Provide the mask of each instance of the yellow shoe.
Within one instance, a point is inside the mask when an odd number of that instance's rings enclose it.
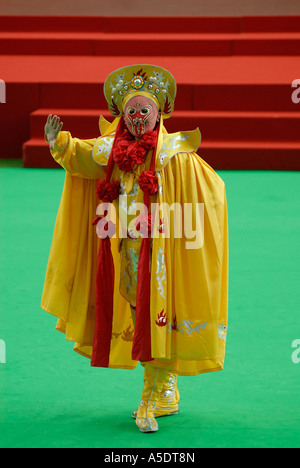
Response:
[[[155,406],[154,411],[154,418],[165,416],[175,415],[179,413],[179,404],[180,396],[177,385],[177,380],[178,376],[172,373],[168,373],[166,381],[165,381],[158,401]],[[134,410],[132,414],[132,418],[136,419],[138,410]]]
[[[155,417],[174,415],[179,413],[179,405],[180,395],[178,390],[177,383],[178,376],[172,373],[168,373],[167,379],[164,385],[161,393],[160,398],[155,408]]]
[[[154,412],[156,404],[159,399],[165,382],[168,374],[168,370],[164,369],[151,367],[149,364],[145,364],[144,382],[144,386],[142,394],[142,399],[136,414],[136,424],[141,432],[156,432],[159,428],[156,420],[155,419]]]
[[[148,404],[146,403],[142,400],[140,403],[139,408],[137,411],[136,419],[136,423],[138,427],[141,432],[154,432],[158,431],[159,428],[157,422],[154,417],[153,410],[153,404],[149,403]]]

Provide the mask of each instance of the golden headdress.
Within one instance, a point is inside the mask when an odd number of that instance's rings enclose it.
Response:
[[[132,65],[118,69],[111,73],[107,78],[104,85],[104,94],[108,103],[109,109],[113,116],[118,117],[122,115],[123,111],[124,101],[137,93],[145,95],[155,101],[164,118],[169,118],[174,110],[174,103],[177,89],[175,80],[171,73],[160,67],[152,65],[142,64],[138,65]]]

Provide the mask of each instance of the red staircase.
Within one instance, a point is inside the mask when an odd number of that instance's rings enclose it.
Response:
[[[98,122],[100,114],[111,120],[102,91],[104,80],[111,71],[125,65],[139,63],[153,63],[169,69],[175,77],[178,84],[178,93],[174,115],[165,124],[169,132],[200,128],[204,140],[198,154],[216,169],[263,169],[300,170],[300,105],[292,102],[292,82],[300,77],[299,61],[300,49],[300,17],[192,18],[155,18],[47,17],[0,17],[0,78],[5,80],[7,87],[7,103],[0,106],[2,132],[4,137],[0,157],[21,157],[21,147],[25,167],[56,167],[43,138],[43,127],[49,113],[59,115],[64,123],[64,128],[79,138],[93,138],[99,135]]]

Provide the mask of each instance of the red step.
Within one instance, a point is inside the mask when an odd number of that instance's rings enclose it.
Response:
[[[197,153],[209,164],[216,170],[296,170],[300,170],[300,142],[287,143],[262,142],[204,142],[199,149]],[[23,144],[23,163],[24,167],[28,167],[59,168],[60,166],[55,162],[50,154],[48,145],[41,139],[32,139]]]
[[[246,16],[241,18],[241,31],[246,32],[295,32],[300,31],[300,16],[294,15],[290,15],[288,16]]]
[[[50,154],[49,147],[45,141],[41,139],[31,139],[24,143],[22,149],[23,161],[23,167],[32,168],[60,168],[61,166],[57,164]]]
[[[216,111],[212,112],[194,111],[185,111],[174,111],[172,117],[164,122],[169,133],[181,131],[191,130],[198,127],[202,133],[203,141],[268,141],[287,142],[300,141],[300,113],[248,112],[224,112]],[[41,138],[43,134],[45,122],[49,114],[60,116],[61,120],[64,124],[63,129],[70,131],[72,135],[83,139],[87,139],[97,137],[99,133],[99,116],[102,115],[108,120],[112,122],[113,118],[108,110],[74,109],[39,109],[31,114],[30,119],[30,129],[32,138]]]
[[[241,18],[235,17],[148,17],[132,17],[128,16],[124,17],[80,16],[27,16],[25,22],[23,16],[0,16],[0,31],[40,31],[47,32],[51,31],[62,32],[106,32],[117,33],[128,32],[129,26],[137,33],[144,33],[148,31],[159,33],[168,33],[172,32],[179,33],[208,32],[217,32],[221,33],[238,32],[241,30]]]
[[[291,87],[292,82],[295,77],[295,73],[293,78],[289,82],[281,84],[253,82],[255,83],[194,83],[194,84],[178,82],[178,87],[175,105],[176,110],[228,111],[252,111],[257,112],[261,111],[284,112],[291,112],[298,113],[300,109],[300,103],[297,107],[292,101],[292,93],[296,90]],[[44,82],[39,85],[40,95],[39,108],[89,109],[103,109],[107,108],[107,103],[104,97],[103,90],[103,83],[87,83],[83,81],[78,83],[50,83]]]
[[[68,32],[72,31],[103,32],[127,32],[129,24],[134,24],[134,32],[143,34],[146,30],[158,33],[167,33],[171,32],[180,33],[190,33],[197,32],[208,33],[268,32],[300,32],[300,16],[256,16],[234,17],[162,17],[157,16],[145,17],[132,17],[128,16],[124,17],[118,16],[113,17],[95,16],[32,16],[28,15],[24,21],[24,16],[12,15],[14,16],[4,15],[0,17],[0,31],[57,31]]]
[[[5,55],[15,54],[30,55],[76,55],[127,56],[129,50],[131,55],[154,56],[182,56],[264,55],[298,55],[300,46],[300,16],[268,17],[141,17],[77,17],[27,16],[25,21],[23,16],[0,16],[0,54]]]
[[[98,56],[127,55],[130,49],[131,55],[158,56],[213,56],[248,55],[299,55],[300,47],[300,33],[239,33],[235,34],[205,33],[147,33],[131,33],[75,32],[64,33],[60,32],[2,32],[0,34],[0,55],[67,55],[76,56],[85,55]]]

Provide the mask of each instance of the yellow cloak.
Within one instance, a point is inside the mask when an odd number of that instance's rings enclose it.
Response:
[[[216,173],[197,153],[201,139],[200,130],[170,134],[161,126],[159,137],[155,169],[159,182],[158,194],[150,199],[159,206],[155,219],[156,233],[152,239],[151,272],[151,346],[152,356],[158,365],[163,365],[166,360],[173,360],[173,371],[181,375],[194,375],[223,369],[228,321],[228,227],[226,195],[224,182]],[[100,122],[101,138],[89,140],[80,140],[72,137],[69,132],[60,132],[52,156],[66,171],[65,183],[55,226],[42,297],[41,308],[58,318],[57,329],[65,334],[66,339],[75,342],[75,351],[91,359],[94,333],[97,261],[99,242],[93,222],[99,203],[96,194],[97,180],[105,178],[106,168],[118,119],[111,124],[101,118]],[[120,294],[120,273],[121,263],[120,240],[115,236],[111,241],[115,270],[114,311],[109,367],[133,369],[138,365],[131,357],[134,328],[129,302]],[[116,166],[111,180],[121,180],[125,195],[131,194],[137,174],[120,172]],[[186,206],[199,208],[200,218],[196,217],[195,210],[183,209],[175,221],[174,211]],[[141,165],[139,172],[146,168]]]

